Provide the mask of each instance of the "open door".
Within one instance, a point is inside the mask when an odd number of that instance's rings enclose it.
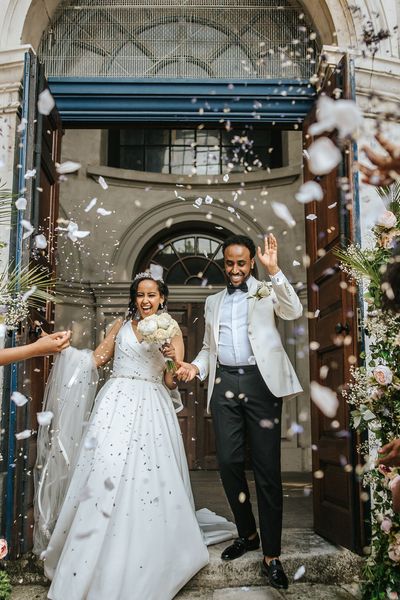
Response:
[[[350,430],[349,407],[340,392],[350,379],[350,366],[356,362],[359,355],[357,319],[357,292],[347,281],[338,267],[333,251],[342,241],[354,239],[353,212],[352,147],[349,142],[343,151],[343,162],[330,174],[316,179],[324,190],[324,201],[306,204],[306,217],[312,214],[317,215],[315,220],[306,220],[307,253],[310,258],[310,265],[308,269],[308,287],[309,311],[317,316],[309,320],[310,341],[318,342],[318,349],[310,352],[310,378],[338,392],[340,405],[335,420],[328,419],[313,405],[311,409],[313,454],[313,471],[318,473],[314,480],[314,524],[316,532],[334,543],[359,552],[364,545],[363,507],[360,498],[360,487],[354,470],[357,462],[355,433]],[[340,89],[344,98],[351,98],[347,55],[343,57],[337,66],[328,67],[320,92],[332,96]],[[315,107],[304,123],[305,149],[314,141],[307,133],[308,127],[315,119]],[[304,180],[314,179],[305,163]]]
[[[22,265],[29,262],[33,265],[41,264],[51,278],[55,279],[56,255],[56,223],[58,215],[59,186],[55,163],[60,161],[61,143],[61,123],[56,107],[47,117],[38,113],[37,100],[40,93],[46,86],[43,68],[34,54],[28,51],[25,61],[21,118],[26,121],[20,145],[20,162],[22,166],[18,184],[18,193],[24,192],[28,207],[22,218],[30,220],[35,229],[35,234],[44,233],[48,242],[47,249],[36,251],[33,247],[33,235],[24,242],[18,234],[19,222],[17,226],[15,262]],[[24,393],[31,401],[16,410],[14,405],[10,407],[8,456],[10,466],[7,481],[6,516],[6,529],[12,559],[32,548],[33,524],[33,468],[36,457],[36,434],[25,440],[15,441],[15,433],[27,429],[37,432],[36,413],[41,411],[44,388],[49,372],[49,359],[45,356],[12,366],[11,392],[15,389]],[[53,329],[54,304],[48,302],[30,314],[32,324],[17,334],[17,342],[24,343],[35,341],[38,331],[37,322],[48,334]],[[28,169],[36,169],[36,175],[24,181],[24,175]]]

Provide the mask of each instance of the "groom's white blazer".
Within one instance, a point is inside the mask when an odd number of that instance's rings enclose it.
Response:
[[[266,297],[260,298],[255,297],[257,289],[261,282],[252,277],[249,281],[248,300],[248,336],[257,365],[264,380],[271,392],[278,397],[291,397],[301,392],[302,388],[296,374],[284,349],[275,321],[275,315],[286,320],[293,320],[298,318],[302,315],[303,309],[297,294],[285,276],[280,272],[269,283],[270,294]],[[198,367],[201,381],[209,376],[207,403],[208,411],[215,382],[218,350],[220,313],[224,298],[227,293],[227,289],[208,297],[205,304],[205,331],[202,350],[192,362]]]

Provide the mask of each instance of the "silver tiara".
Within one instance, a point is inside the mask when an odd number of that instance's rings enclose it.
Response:
[[[164,268],[159,265],[151,264],[148,270],[143,272],[138,273],[134,278],[133,281],[134,282],[138,280],[145,279],[152,279],[157,281],[158,280],[162,282],[163,282],[163,278],[162,277],[163,273],[163,269]]]

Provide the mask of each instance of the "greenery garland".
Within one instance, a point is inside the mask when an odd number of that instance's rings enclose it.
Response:
[[[368,352],[361,357],[366,359],[364,366],[352,368],[352,381],[344,394],[351,407],[352,426],[357,430],[370,432],[368,445],[360,450],[365,451],[366,459],[363,475],[363,484],[369,487],[371,495],[371,542],[369,554],[365,563],[362,594],[364,600],[400,600],[400,515],[393,512],[390,487],[393,480],[399,476],[397,469],[377,466],[376,453],[378,448],[400,436],[400,317],[382,310],[383,291],[381,287],[381,276],[385,271],[391,255],[391,247],[400,234],[400,184],[397,182],[388,188],[381,188],[377,190],[388,208],[377,218],[377,225],[373,228],[374,244],[373,249],[363,249],[353,244],[344,250],[335,251],[343,270],[365,290],[364,296],[367,306],[364,327],[368,335]]]

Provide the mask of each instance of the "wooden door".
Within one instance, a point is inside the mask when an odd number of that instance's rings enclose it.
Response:
[[[317,178],[324,191],[324,200],[306,205],[306,216],[313,214],[318,218],[306,221],[307,253],[310,258],[310,266],[308,270],[308,288],[309,310],[316,317],[309,320],[310,341],[318,342],[318,349],[310,352],[310,379],[337,391],[340,404],[335,420],[327,418],[313,404],[311,409],[313,454],[313,471],[318,474],[314,481],[314,517],[315,531],[332,542],[359,551],[363,545],[362,508],[359,495],[360,490],[354,469],[356,462],[355,440],[349,424],[349,407],[340,392],[350,379],[350,368],[356,361],[359,354],[356,316],[357,302],[357,290],[347,282],[343,274],[338,268],[333,248],[354,236],[353,218],[352,145],[347,142],[343,150],[343,161],[336,170],[325,176]],[[330,95],[337,89],[343,89],[345,97],[349,97],[348,75],[345,56],[336,69],[332,69],[326,78],[321,91]],[[306,149],[313,140],[307,134],[308,127],[315,119],[315,108],[304,125]],[[305,162],[305,180],[314,179]]]
[[[32,241],[30,261],[32,265],[40,264],[47,272],[51,278],[55,280],[56,268],[56,223],[58,216],[59,186],[55,163],[60,161],[62,132],[60,117],[55,107],[47,117],[38,113],[36,104],[38,95],[46,86],[42,68],[36,57],[31,55],[31,74],[32,84],[29,89],[31,109],[27,126],[31,131],[32,147],[27,150],[31,156],[32,166],[36,168],[36,177],[30,192],[30,220],[35,228],[35,233],[44,233],[48,242],[46,250],[34,250]],[[29,439],[17,443],[14,494],[14,523],[12,537],[12,549],[13,557],[32,549],[34,515],[33,498],[34,494],[32,473],[36,458],[36,436],[32,435]],[[28,428],[36,432],[38,427],[36,414],[41,411],[45,384],[49,373],[50,361],[49,357],[39,357],[19,365],[18,389],[31,399],[23,409],[18,409],[16,428],[18,432]],[[38,325],[49,333],[53,330],[54,303],[48,302],[37,310],[31,310],[31,325],[22,332],[20,343],[36,341],[39,330]]]
[[[216,469],[217,465],[215,443],[211,415],[207,414],[207,382],[201,382],[197,379],[187,384],[180,382],[179,387],[184,407],[182,411],[177,414],[183,437],[189,469]],[[171,314],[178,322],[182,330],[185,346],[185,360],[189,361],[193,359],[201,349],[204,335],[204,303],[184,303],[168,303],[168,309]]]

